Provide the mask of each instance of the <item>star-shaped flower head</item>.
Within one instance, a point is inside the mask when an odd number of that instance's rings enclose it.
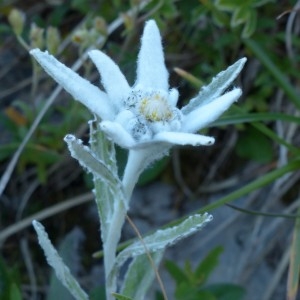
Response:
[[[129,160],[133,159],[143,165],[142,169],[149,163],[163,154],[173,145],[210,145],[214,143],[214,138],[195,133],[215,120],[239,98],[242,92],[240,88],[232,88],[229,92],[228,89],[238,75],[246,62],[246,58],[242,58],[233,65],[215,77],[210,85],[201,89],[197,96],[181,109],[176,108],[179,94],[176,88],[169,89],[168,78],[168,72],[165,65],[162,43],[158,28],[154,20],[149,20],[145,26],[141,41],[141,46],[138,57],[137,66],[137,77],[134,85],[130,86],[120,69],[107,55],[98,50],[93,50],[88,53],[101,75],[101,79],[105,92],[81,77],[72,70],[68,68],[46,52],[35,49],[30,52],[50,76],[66,89],[75,99],[81,102],[101,119],[100,127],[116,144],[131,150]]]

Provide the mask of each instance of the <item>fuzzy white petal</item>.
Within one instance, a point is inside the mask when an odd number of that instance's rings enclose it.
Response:
[[[98,88],[85,79],[81,77],[71,69],[67,67],[54,58],[53,56],[48,54],[48,52],[43,52],[38,49],[34,49],[29,52],[40,64],[49,75],[68,92],[77,100],[83,104],[102,119],[105,120],[112,120],[114,116],[114,111],[112,106],[109,101],[107,95]]]
[[[164,56],[160,33],[158,28],[154,20],[151,20],[146,23],[143,35],[141,39],[141,48],[138,56],[137,71],[137,78],[136,85],[140,85],[145,87],[145,88],[168,90],[168,72],[166,68],[164,60]]]
[[[231,106],[233,102],[237,101],[240,96],[241,96],[242,92],[240,88],[237,88],[225,94],[211,102],[194,110],[185,116],[183,118],[182,131],[187,132],[195,132],[206,126],[215,120],[222,114]]]
[[[112,59],[102,52],[98,50],[91,50],[88,54],[96,66],[98,70],[101,75],[101,81],[107,93],[111,100],[117,108],[121,107],[123,102],[122,101],[124,96],[126,96],[130,91],[130,87],[125,77],[119,68]]]
[[[169,92],[169,102],[172,106],[176,107],[179,97],[179,93],[177,89],[176,88],[172,88]]]
[[[119,123],[107,121],[104,121],[100,123],[100,127],[115,143],[124,148],[128,148],[129,149],[134,147],[136,143],[136,142],[133,138]]]
[[[206,145],[210,145],[214,144],[215,140],[213,137],[210,137],[196,134],[179,132],[161,132],[156,134],[153,140],[153,142],[162,142],[179,145],[190,145],[195,146]]]

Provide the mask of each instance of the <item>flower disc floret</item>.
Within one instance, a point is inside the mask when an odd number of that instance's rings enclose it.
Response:
[[[172,109],[169,104],[167,98],[162,95],[162,93],[158,92],[154,92],[152,93],[146,94],[142,99],[139,105],[139,110],[140,114],[144,116],[148,121],[153,122],[157,122],[162,121],[162,122],[171,120],[173,117]]]
[[[124,98],[123,107],[117,116],[115,122],[119,123],[133,138],[137,142],[144,142],[151,141],[155,134],[161,131],[175,131],[181,129],[182,114],[179,109],[173,106],[171,101],[170,101],[168,93],[160,90],[154,90],[138,88],[139,89],[132,89],[127,97]]]

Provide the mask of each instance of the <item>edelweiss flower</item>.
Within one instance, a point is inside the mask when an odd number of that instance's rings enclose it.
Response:
[[[169,89],[168,78],[168,72],[166,68],[160,34],[155,21],[151,20],[146,23],[141,42],[141,48],[138,56],[137,69],[137,78],[135,84],[131,87],[117,65],[106,55],[98,50],[93,50],[88,53],[101,75],[101,79],[105,92],[90,83],[68,68],[46,52],[35,49],[30,52],[50,76],[66,89],[75,99],[81,102],[102,119],[100,127],[113,141],[122,147],[130,149],[129,159],[139,164],[138,174],[148,164],[169,150],[172,145],[210,145],[214,143],[214,138],[195,133],[216,119],[235,101],[239,98],[242,92],[240,88],[234,88],[224,93],[241,70],[246,60],[244,57],[216,77],[208,87],[203,88],[195,98],[181,110],[177,108],[178,93],[177,89]]]

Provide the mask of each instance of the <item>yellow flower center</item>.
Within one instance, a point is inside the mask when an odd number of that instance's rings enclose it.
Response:
[[[153,122],[166,121],[170,120],[173,116],[173,113],[169,104],[168,103],[167,99],[164,97],[159,93],[156,92],[154,93],[146,96],[141,99],[139,107],[139,111],[148,121]]]

